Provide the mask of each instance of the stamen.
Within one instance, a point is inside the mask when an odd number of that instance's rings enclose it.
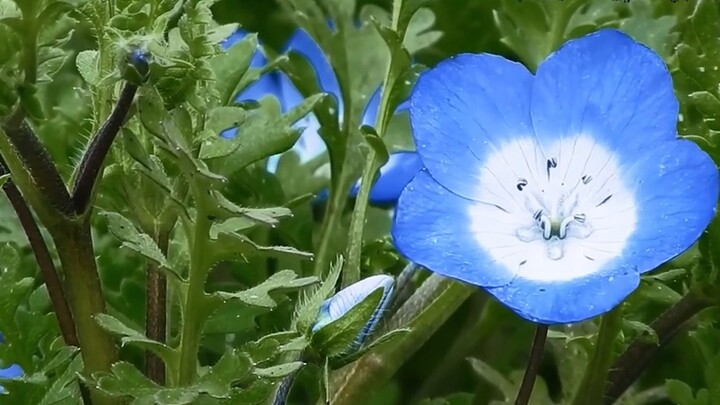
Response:
[[[593,179],[592,176],[588,175],[584,175],[581,177],[582,183],[586,185]]]
[[[567,233],[567,227],[571,222],[575,220],[574,217],[567,217],[565,218],[564,218],[560,225],[558,235],[560,239],[564,239]]]
[[[533,217],[536,221],[540,221],[541,216],[543,211],[541,208],[534,213]]]
[[[546,215],[542,215],[541,218],[541,222],[540,224],[543,231],[543,238],[547,240],[551,239],[552,231],[552,224],[550,218]]]
[[[582,213],[580,214],[576,214],[574,215],[574,219],[578,222],[582,224],[583,223],[584,223],[586,219],[586,215]]]

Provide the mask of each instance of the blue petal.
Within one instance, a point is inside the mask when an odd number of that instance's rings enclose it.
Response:
[[[637,156],[628,171],[626,178],[634,181],[628,185],[634,187],[637,210],[636,232],[629,239],[625,252],[629,262],[634,263],[641,273],[649,271],[678,255],[693,245],[713,218],[718,200],[718,169],[710,157],[691,141],[679,140],[654,144],[642,156]]]
[[[483,54],[478,55],[462,54],[439,63],[436,67],[421,74],[411,95],[410,119],[416,147],[424,165],[438,182],[460,196],[474,198],[472,184],[477,184],[484,161],[494,150],[518,137],[533,136],[530,115],[530,91],[532,76],[524,66],[495,55]]]
[[[426,170],[422,170],[414,178],[402,193],[398,201],[392,231],[394,243],[400,253],[410,260],[436,273],[475,285],[489,287],[506,285],[515,278],[516,273],[491,258],[476,241],[471,226],[470,210],[476,202],[461,197],[440,185]]]
[[[673,140],[676,136],[676,124],[678,116],[678,103],[674,94],[670,73],[661,58],[650,49],[617,30],[606,29],[566,43],[539,66],[536,79],[533,84],[531,112],[535,131],[539,138],[556,138],[584,133],[600,140],[625,158],[632,158],[634,154],[657,142]]]
[[[486,289],[494,297],[524,318],[537,323],[550,324],[557,324],[578,322],[595,317],[610,310],[619,304],[638,287],[640,275],[632,265],[616,262],[607,265],[604,270],[581,278],[558,282],[545,282],[520,278],[515,279],[509,285]]]
[[[23,369],[18,365],[16,364],[12,364],[12,365],[6,368],[2,369],[0,369],[0,379],[10,379],[22,376],[24,373]]]
[[[418,155],[414,152],[399,152],[390,155],[388,162],[380,169],[380,175],[378,179],[371,189],[369,200],[371,204],[394,204],[399,197],[401,192],[412,179],[422,168],[422,164]],[[355,198],[359,192],[360,184],[360,180],[351,188],[350,195]]]
[[[382,92],[382,86],[377,88],[369,99],[365,109],[362,116],[362,120],[361,125],[367,125],[375,127],[379,110]]]
[[[301,29],[297,29],[293,34],[286,45],[284,51],[294,51],[299,53],[306,57],[316,72],[320,88],[325,92],[336,98],[339,111],[343,111],[342,97],[338,80],[327,58],[319,46],[305,30]],[[295,94],[282,94],[285,98],[285,108],[290,109],[299,103],[303,98],[297,98]]]

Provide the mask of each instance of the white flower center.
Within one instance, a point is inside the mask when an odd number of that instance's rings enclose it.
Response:
[[[474,195],[475,202],[469,209],[472,231],[477,242],[494,260],[522,278],[541,281],[560,281],[578,278],[598,271],[609,261],[621,254],[636,225],[636,206],[633,192],[625,186],[620,168],[613,154],[586,134],[562,139],[551,145],[541,145],[533,138],[519,138],[501,145],[491,153],[475,178],[479,180]]]

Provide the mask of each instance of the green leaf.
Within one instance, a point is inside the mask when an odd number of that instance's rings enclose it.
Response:
[[[214,56],[210,61],[210,66],[215,75],[216,81],[216,87],[219,94],[222,106],[231,104],[234,97],[241,89],[240,84],[242,79],[249,67],[253,54],[257,51],[258,45],[257,34],[251,33],[246,36],[243,40],[236,43],[225,52]]]
[[[355,305],[345,314],[341,317],[315,331],[312,336],[312,344],[313,348],[324,356],[331,358],[340,357],[349,354],[348,350],[360,336],[362,330],[368,323],[377,309],[381,301],[385,291],[381,288],[374,291],[363,300]]]
[[[216,398],[228,398],[232,393],[232,388],[234,384],[247,376],[253,368],[253,364],[251,359],[247,354],[242,353],[235,349],[228,349],[213,367],[206,373],[201,376],[196,385],[198,390]]]
[[[628,3],[631,12],[631,16],[623,20],[618,28],[632,37],[637,41],[646,45],[656,52],[666,60],[670,57],[679,37],[678,33],[673,31],[677,23],[677,15],[670,15],[656,16],[654,13],[654,3],[638,1]]]
[[[313,253],[304,252],[288,246],[261,246],[246,236],[235,233],[218,232],[217,238],[211,240],[212,253],[216,262],[227,260],[247,260],[247,257],[256,255],[281,258],[286,257],[308,260],[313,258]]]
[[[539,64],[543,60],[566,40],[584,35],[596,30],[617,19],[617,12],[618,2],[587,2],[583,0],[551,1],[533,0],[519,2],[515,0],[501,0],[499,6],[493,12],[495,22],[502,36],[500,41],[514,51],[531,70],[535,70]]]
[[[623,329],[629,329],[631,332],[630,337],[635,336],[641,341],[645,343],[657,345],[659,344],[659,340],[657,334],[653,328],[646,324],[638,321],[623,319]]]
[[[300,362],[292,362],[290,363],[282,364],[266,368],[256,368],[252,371],[255,375],[261,378],[274,379],[280,379],[293,374],[300,370],[306,363]]]
[[[720,28],[720,8],[716,2],[711,0],[698,0],[694,5],[694,9],[691,16],[680,24],[681,40],[676,48],[677,68],[673,70],[673,77],[680,101],[681,113],[678,130],[681,135],[700,138],[705,142],[698,142],[713,158],[716,162],[720,161],[720,141],[717,137],[720,133],[720,110],[715,109],[720,98],[720,89],[716,86],[720,81],[720,41],[717,41],[717,33]]]
[[[285,115],[281,115],[280,107],[277,100],[271,99],[263,100],[259,108],[246,111],[236,107],[226,107],[216,112],[216,114],[225,114],[233,111],[238,114],[237,119],[225,118],[217,120],[222,124],[215,129],[217,133],[233,125],[224,125],[237,123],[237,134],[231,140],[216,136],[207,140],[201,145],[200,158],[207,159],[226,158],[221,161],[224,167],[222,173],[231,173],[248,165],[271,155],[283,152],[291,148],[300,136],[300,129],[291,126],[312,111],[315,106],[322,98],[324,94],[317,94],[304,100]]]
[[[148,338],[143,334],[127,326],[118,319],[106,314],[98,314],[94,316],[95,320],[101,327],[110,332],[121,337],[121,342],[123,346],[127,344],[133,345],[145,350],[150,350],[164,360],[166,364],[174,364],[176,355],[174,350],[162,343]]]
[[[236,299],[248,305],[257,307],[274,308],[277,304],[270,294],[285,291],[300,289],[313,284],[317,283],[317,278],[311,277],[298,278],[295,272],[288,270],[284,270],[270,276],[266,281],[250,289],[238,292],[231,293],[227,292],[217,292],[214,295],[224,300]]]
[[[148,235],[137,230],[133,224],[126,218],[118,213],[110,212],[102,212],[101,215],[107,218],[110,232],[117,238],[122,241],[121,247],[125,247],[134,251],[140,254],[146,258],[156,263],[164,269],[169,270],[165,273],[179,279],[180,275],[175,272],[170,264],[153,239]]]
[[[81,76],[89,85],[94,86],[99,83],[99,79],[97,63],[98,63],[98,52],[95,50],[86,50],[79,52],[76,58],[76,66]]]
[[[497,389],[503,394],[504,398],[512,398],[516,391],[512,383],[491,366],[479,359],[472,358],[468,358],[468,360],[475,373],[484,380]]]
[[[241,207],[230,201],[219,192],[213,190],[212,197],[216,205],[210,209],[210,214],[217,218],[223,219],[227,219],[235,217],[244,217],[256,223],[264,224],[275,227],[281,219],[291,217],[293,212],[287,208],[283,207],[251,208]],[[232,227],[215,228],[217,230],[222,228],[231,229]]]
[[[111,369],[111,373],[95,373],[93,376],[96,382],[97,387],[108,394],[120,397],[130,397],[142,400],[153,400],[155,404],[162,405],[180,405],[192,403],[199,395],[198,391],[191,387],[166,388],[158,385],[148,379],[136,368],[132,364],[125,362],[119,362],[112,365]]]
[[[696,399],[690,386],[681,381],[673,379],[666,380],[665,386],[668,396],[676,405],[710,405],[710,403],[701,402]]]
[[[333,263],[326,279],[316,288],[312,291],[307,293],[303,299],[298,301],[296,311],[296,315],[293,320],[292,325],[293,328],[303,334],[309,333],[310,329],[316,320],[322,303],[333,294],[341,272],[344,266],[344,260],[342,256],[338,256],[337,261]]]

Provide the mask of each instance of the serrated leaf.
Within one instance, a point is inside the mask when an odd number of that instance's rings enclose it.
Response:
[[[216,398],[228,398],[232,393],[232,388],[234,384],[242,379],[249,374],[253,366],[252,360],[244,353],[242,353],[235,349],[228,349],[218,361],[208,372],[201,376],[196,385],[198,390]]]
[[[243,77],[250,66],[253,54],[257,51],[258,45],[257,34],[250,33],[244,39],[236,43],[225,52],[214,56],[210,61],[210,66],[215,75],[216,81],[216,87],[220,97],[222,105],[227,105],[231,104],[234,96],[241,90],[239,86]]]
[[[226,158],[221,162],[225,167],[224,172],[232,172],[269,156],[286,151],[292,147],[300,136],[300,129],[291,127],[300,119],[310,113],[324,95],[318,94],[304,100],[285,115],[281,115],[279,103],[274,99],[264,99],[259,108],[246,111],[242,120],[237,121],[237,133],[232,139],[226,139],[218,136],[204,142],[201,146],[200,159],[209,159]]]
[[[281,219],[291,217],[293,212],[285,207],[251,208],[245,207],[241,207],[230,201],[219,192],[215,191],[211,192],[212,198],[215,203],[214,209],[211,211],[211,215],[221,219],[226,219],[234,217],[244,217],[257,223],[275,226],[279,223]]]
[[[168,270],[165,274],[170,274],[179,280],[180,275],[175,272],[170,264],[153,239],[148,235],[137,230],[133,224],[126,218],[118,213],[108,212],[104,212],[100,214],[107,218],[110,231],[115,237],[122,241],[121,247],[126,247],[140,254],[146,258],[156,263],[164,269]]]
[[[270,294],[276,292],[294,290],[302,288],[313,284],[317,282],[317,278],[313,277],[308,277],[298,278],[295,272],[288,270],[284,270],[274,274],[261,284],[247,290],[232,293],[226,292],[218,292],[214,294],[224,300],[236,299],[248,305],[267,308],[274,308],[277,304]]]
[[[151,351],[163,359],[166,363],[173,364],[175,360],[175,354],[173,349],[162,343],[148,338],[143,334],[127,326],[118,319],[107,314],[98,314],[94,316],[95,321],[104,329],[112,333],[121,337],[122,345],[129,344],[134,345],[142,349]]]
[[[288,246],[263,246],[259,245],[246,236],[235,233],[222,232],[218,232],[216,239],[211,240],[212,253],[215,261],[232,260],[247,260],[248,256],[256,255],[281,258],[284,257],[309,260],[313,258],[313,253],[304,252]]]
[[[309,332],[316,319],[323,301],[330,297],[335,291],[335,287],[344,266],[344,260],[342,256],[339,256],[336,261],[332,264],[327,277],[321,284],[311,292],[306,294],[304,299],[298,301],[296,311],[296,315],[292,323],[293,328],[303,334]]]

